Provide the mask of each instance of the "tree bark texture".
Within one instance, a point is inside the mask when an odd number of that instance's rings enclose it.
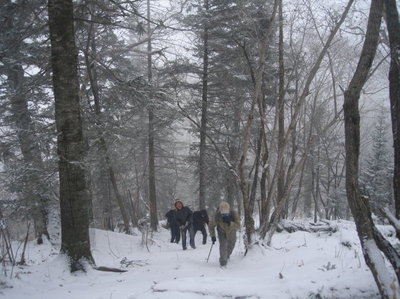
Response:
[[[272,200],[271,198],[267,196],[267,187],[268,169],[267,167],[268,153],[264,153],[263,155],[262,162],[262,171],[260,181],[260,226],[262,226],[269,221],[269,218],[271,210],[272,204]]]
[[[284,114],[285,106],[285,71],[284,64],[283,33],[283,15],[282,0],[280,0],[278,12],[279,32],[278,50],[279,54],[279,95],[277,99],[276,110],[278,118],[278,163],[277,167],[278,171],[277,188],[277,201],[279,202],[283,200],[284,189],[285,183],[285,177],[284,160],[283,156],[285,155],[285,142],[284,138],[285,133],[284,120],[285,112]],[[285,217],[285,213],[282,215],[275,215],[280,218]]]
[[[157,205],[156,190],[155,167],[155,161],[154,138],[154,113],[151,107],[148,112],[149,112],[149,188],[150,210],[150,224],[153,231],[157,231],[158,227]]]
[[[385,0],[386,12],[386,20],[390,46],[391,58],[389,76],[389,93],[391,109],[394,155],[394,166],[393,183],[395,206],[397,220],[400,219],[400,136],[399,138],[400,130],[400,52],[400,25],[398,12],[396,2],[396,0]]]
[[[253,214],[254,210],[255,203],[256,201],[257,187],[259,179],[259,171],[261,159],[262,143],[263,133],[261,129],[261,127],[259,130],[255,152],[254,164],[255,162],[254,169],[253,180],[251,186],[249,200],[249,205],[250,213]]]
[[[398,291],[392,289],[384,277],[387,275],[387,269],[383,269],[378,266],[381,258],[377,258],[375,253],[370,249],[377,247],[374,237],[374,227],[367,199],[363,198],[360,193],[358,181],[360,142],[360,129],[359,100],[361,91],[368,77],[368,73],[371,67],[377,49],[381,18],[383,10],[383,1],[377,0],[372,0],[365,40],[358,65],[353,77],[344,95],[345,139],[346,163],[346,192],[349,205],[356,224],[358,234],[363,250],[365,260],[373,275],[376,282],[382,298],[395,298]]]
[[[207,144],[206,146],[207,123],[208,99],[208,50],[208,34],[209,32],[207,23],[204,24],[203,39],[203,62],[202,85],[202,105],[201,118],[200,135],[199,158],[199,209],[205,209],[206,203],[206,152]],[[209,8],[209,0],[204,0],[204,8],[207,14]],[[207,22],[207,18],[205,18],[205,22]]]
[[[55,116],[57,132],[57,151],[59,160],[60,197],[62,242],[60,251],[69,257],[71,273],[78,270],[84,270],[87,263],[94,263],[90,250],[89,227],[89,196],[86,184],[84,160],[85,150],[82,128],[77,67],[77,52],[75,43],[73,19],[73,7],[72,0],[49,0],[48,6],[51,48],[51,62],[53,74],[53,83],[55,102]]]

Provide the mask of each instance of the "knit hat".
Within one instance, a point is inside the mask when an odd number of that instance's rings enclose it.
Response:
[[[230,207],[229,203],[228,203],[224,201],[220,203],[219,208],[221,214],[229,214],[230,212]]]

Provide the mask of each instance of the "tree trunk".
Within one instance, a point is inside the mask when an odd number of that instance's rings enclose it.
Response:
[[[236,184],[237,180],[229,169],[225,171],[225,176],[226,186],[225,184],[226,201],[233,207],[237,199],[237,188]],[[217,203],[214,204],[217,205]]]
[[[90,250],[89,227],[89,197],[86,184],[84,160],[85,149],[82,128],[77,67],[77,52],[75,43],[73,17],[73,7],[72,0],[49,0],[48,7],[51,47],[51,57],[55,102],[55,116],[57,132],[57,151],[59,159],[60,197],[62,239],[61,252],[69,257],[70,267],[71,272],[85,269],[87,262],[95,264]]]
[[[255,231],[254,222],[250,208],[251,208],[249,194],[247,178],[245,171],[245,167],[248,154],[248,149],[250,141],[250,134],[254,116],[254,112],[256,103],[261,103],[262,95],[262,83],[269,40],[274,27],[274,22],[276,15],[277,2],[276,0],[269,20],[264,20],[268,25],[265,31],[261,32],[261,36],[257,42],[257,50],[258,56],[257,67],[257,71],[254,76],[254,93],[251,104],[249,113],[243,131],[242,151],[239,163],[239,170],[240,188],[242,195],[244,214],[244,220],[246,235],[245,243],[246,249],[251,248],[253,240],[253,235]]]
[[[229,160],[232,161],[232,164],[236,164],[238,159],[238,147],[239,141],[238,141],[240,133],[240,125],[241,105],[239,104],[240,100],[236,98],[236,102],[234,106],[234,115],[232,119],[232,136],[229,140],[228,148],[229,150]],[[240,203],[238,183],[237,177],[232,173],[231,169],[226,169],[225,174],[226,172],[226,179],[227,183],[226,188],[226,195],[228,203],[233,207],[236,202],[238,205],[238,211],[240,214],[242,206]]]
[[[8,47],[6,48],[5,55],[6,59],[2,59],[6,70],[11,105],[10,109],[17,129],[17,135],[22,155],[24,160],[26,177],[27,181],[23,185],[25,186],[22,192],[24,199],[31,203],[29,208],[35,224],[35,233],[38,245],[43,242],[42,236],[49,238],[47,227],[45,194],[46,192],[45,184],[41,181],[41,173],[44,168],[39,146],[35,134],[35,127],[28,108],[27,91],[23,91],[25,77],[22,65],[16,62],[20,53],[20,43],[23,39],[17,34],[8,34],[5,41]],[[11,1],[8,0],[6,7],[8,17],[3,24],[3,30],[11,33],[15,26],[13,20],[17,18],[13,15],[19,12],[13,11],[22,9],[15,5],[11,5]]]
[[[297,209],[299,200],[300,200],[300,196],[302,193],[304,181],[305,167],[304,165],[301,169],[300,173],[300,177],[298,183],[297,191],[295,196],[294,197],[293,204],[291,210],[291,220],[293,220],[296,214]],[[305,166],[307,162],[307,158],[306,161],[304,163]]]
[[[110,181],[109,176],[107,172],[106,166],[106,162],[103,157],[101,162],[100,171],[100,179],[99,184],[101,195],[100,199],[101,203],[101,209],[102,213],[101,222],[103,229],[113,231],[114,228],[112,210],[112,205],[110,187],[109,188]]]
[[[259,131],[256,148],[255,158],[255,162],[253,180],[251,186],[249,201],[249,205],[250,213],[253,214],[256,199],[257,187],[259,179],[258,176],[259,176],[260,160],[261,153],[262,149],[262,142],[263,134],[261,129],[259,129]]]
[[[375,227],[374,228],[374,234],[375,240],[379,249],[383,252],[392,265],[397,277],[397,280],[400,281],[400,256],[396,249],[393,246],[389,241],[387,241],[380,231]]]
[[[206,144],[207,122],[208,98],[208,24],[206,23],[204,24],[203,47],[203,58],[202,99],[201,125],[200,130],[199,160],[199,208],[204,209],[206,205]],[[207,14],[209,8],[209,0],[204,0],[204,8]],[[207,22],[207,18],[205,18],[205,22]]]
[[[336,34],[339,30],[345,19],[349,11],[354,0],[349,0],[340,18],[333,29],[332,29],[328,38],[324,45],[305,82],[303,90],[298,100],[295,105],[294,110],[288,128],[285,133],[284,140],[281,151],[283,152],[285,149],[296,129],[298,120],[303,106],[306,99],[309,94],[310,87],[317,73],[322,61],[326,54]],[[289,191],[293,182],[293,174],[296,174],[300,169],[305,161],[305,157],[304,155],[300,162],[297,163],[296,167],[288,168],[288,173],[285,180],[285,188],[283,188],[282,200],[278,203],[273,215],[278,215],[271,218],[270,224],[265,223],[260,230],[261,237],[267,239],[268,246],[272,240],[272,236],[276,230],[279,218],[286,204],[285,200],[287,200]],[[274,186],[275,179],[280,170],[277,167],[271,185]],[[278,155],[278,159],[283,159],[285,155]],[[281,165],[282,161],[277,160],[277,166]],[[310,149],[306,148],[306,152]]]
[[[262,72],[259,72],[255,88],[255,94],[251,106],[247,121],[244,129],[244,133],[242,145],[242,153],[240,158],[239,167],[240,188],[242,195],[244,214],[244,222],[246,234],[245,244],[246,248],[252,247],[253,235],[255,231],[254,225],[254,221],[250,208],[250,203],[249,192],[248,187],[247,176],[245,172],[245,168],[248,152],[248,148],[250,140],[250,131],[254,115],[254,108],[259,96],[261,92],[261,82]],[[260,41],[260,48],[266,47],[265,41]],[[264,65],[263,61],[260,65]]]
[[[268,153],[268,149],[265,149],[265,151],[263,155],[261,163],[262,167],[262,170],[260,182],[260,227],[262,226],[269,221],[270,211],[271,213],[272,202],[271,198],[267,196],[267,188],[266,183],[267,185],[268,171],[267,162],[269,157]]]
[[[157,202],[156,195],[155,161],[154,138],[155,133],[154,130],[154,114],[152,105],[150,104],[148,111],[149,122],[148,133],[148,140],[149,162],[149,195],[150,217],[150,226],[153,231],[157,231],[158,229]],[[148,33],[148,48],[147,63],[148,79],[150,86],[152,83],[152,48],[151,33],[150,4],[150,0],[147,0],[147,17],[148,21],[147,25]]]
[[[391,58],[389,76],[389,93],[391,108],[392,129],[393,135],[394,159],[394,164],[393,185],[396,215],[397,219],[400,219],[400,136],[399,138],[400,130],[400,119],[399,121],[400,113],[400,25],[398,12],[396,2],[395,0],[385,0],[386,12],[386,20],[390,46]]]
[[[157,201],[156,196],[156,190],[155,167],[155,161],[154,138],[154,116],[152,108],[149,108],[148,113],[149,111],[149,186],[150,220],[150,226],[153,231],[157,231],[158,229]]]
[[[372,0],[371,5],[366,36],[358,65],[354,75],[344,95],[345,139],[346,163],[346,190],[348,202],[354,218],[360,240],[363,250],[365,260],[373,275],[379,290],[382,298],[394,298],[399,295],[399,291],[391,288],[392,283],[388,278],[387,269],[384,265],[384,259],[375,251],[379,251],[377,244],[374,238],[374,226],[368,204],[368,201],[361,196],[358,182],[359,162],[360,140],[360,118],[358,105],[361,91],[367,79],[375,54],[378,43],[380,24],[383,8],[383,1],[377,0]]]
[[[88,46],[86,50],[85,57],[86,64],[89,80],[94,102],[94,108],[96,116],[96,124],[99,130],[102,128],[100,97],[97,76],[97,71],[95,62],[89,57],[89,48],[95,58],[97,50],[96,52],[95,33],[92,25],[89,31]],[[119,190],[114,169],[112,165],[110,156],[107,144],[102,131],[98,132],[100,144],[99,143],[101,155],[104,159],[105,167],[108,173],[121,214],[124,225],[124,231],[129,234],[129,220],[124,203],[123,198]],[[103,210],[105,212],[104,216],[107,218],[104,222],[105,226],[110,226],[111,221],[110,218],[111,216],[110,205],[104,203]],[[103,170],[104,166],[100,168]]]
[[[264,95],[259,99],[263,101],[258,103],[261,123],[259,138],[259,146],[257,155],[257,159],[260,159],[261,168],[260,189],[259,215],[260,223],[260,228],[265,223],[269,221],[269,217],[272,204],[271,197],[267,197],[267,181],[269,173],[269,165],[267,164],[269,157],[269,152],[268,145],[266,139],[266,127],[265,123],[266,115],[266,98]]]
[[[284,160],[283,156],[285,155],[284,134],[285,136],[284,119],[284,111],[285,107],[284,103],[285,93],[285,73],[283,55],[283,19],[282,4],[282,0],[280,0],[279,3],[278,15],[279,25],[279,39],[278,43],[279,61],[279,95],[277,99],[276,107],[278,120],[278,163],[277,167],[278,171],[277,188],[277,199],[278,203],[283,200],[285,181]],[[280,218],[286,215],[275,215]]]
[[[117,181],[114,169],[112,165],[110,157],[108,153],[108,148],[105,140],[104,137],[100,136],[100,143],[101,151],[104,153],[106,165],[109,175],[111,183],[121,214],[124,225],[124,231],[128,234],[130,230],[129,229],[129,219],[127,211],[127,208],[125,204],[122,196],[119,190]]]
[[[32,215],[35,225],[35,233],[38,245],[43,243],[42,237],[45,236],[49,239],[49,235],[47,230],[46,211],[45,199],[46,195],[45,186],[40,177],[44,168],[38,144],[35,138],[35,134],[34,125],[31,118],[26,98],[22,90],[22,85],[24,71],[21,65],[9,66],[8,75],[8,81],[14,94],[10,97],[11,105],[11,110],[16,123],[18,139],[25,165],[27,175],[24,189],[22,192],[25,199],[32,203],[30,208],[28,209],[32,211]]]

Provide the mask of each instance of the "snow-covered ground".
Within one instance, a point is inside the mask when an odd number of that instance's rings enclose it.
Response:
[[[371,274],[364,261],[358,238],[353,223],[345,221],[334,222],[338,227],[338,231],[334,233],[283,232],[274,234],[271,247],[256,246],[244,256],[243,235],[239,232],[236,247],[226,268],[219,268],[218,240],[213,248],[208,263],[207,258],[211,245],[210,241],[205,245],[201,245],[201,233],[196,235],[196,248],[183,251],[180,244],[169,243],[169,232],[163,228],[148,241],[148,246],[142,245],[142,238],[139,233],[135,236],[127,235],[95,229],[91,230],[91,243],[93,255],[98,266],[118,267],[129,271],[123,273],[116,273],[91,270],[86,273],[70,274],[66,262],[58,253],[58,249],[48,243],[40,246],[29,242],[26,254],[27,266],[14,268],[10,280],[11,268],[7,266],[7,279],[4,275],[4,267],[0,276],[3,287],[0,291],[3,298],[58,299],[70,298],[99,299],[147,299],[151,298],[170,299],[196,299],[235,298],[239,299],[272,298],[378,298],[378,291]]]

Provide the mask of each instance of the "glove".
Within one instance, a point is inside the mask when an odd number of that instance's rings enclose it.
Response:
[[[229,216],[223,216],[222,219],[223,217],[223,222],[227,224],[229,226],[231,221],[231,217]]]
[[[216,237],[214,236],[212,237],[211,238],[212,244],[215,244],[216,240]]]

